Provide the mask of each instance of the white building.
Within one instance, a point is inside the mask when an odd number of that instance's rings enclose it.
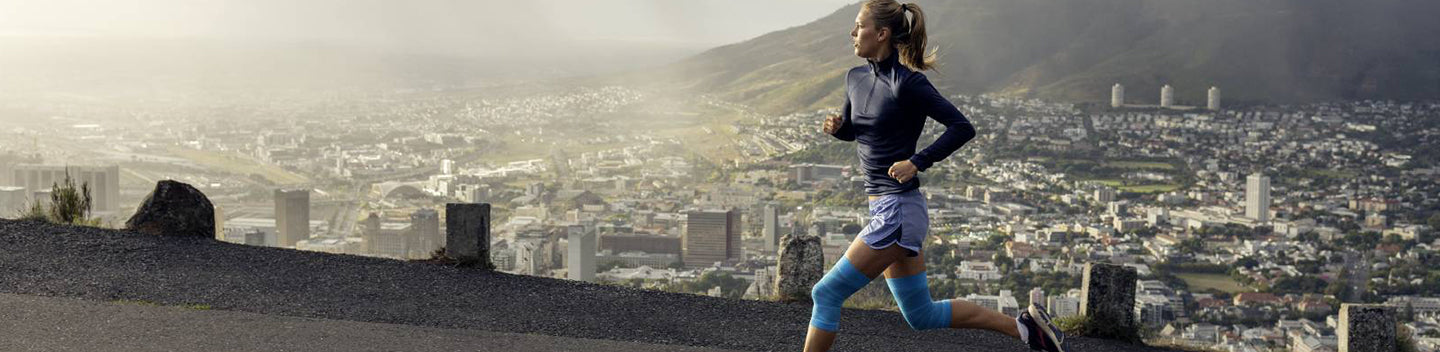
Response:
[[[1018,303],[1009,290],[1001,290],[999,295],[993,296],[970,294],[963,299],[980,306],[1003,313],[1010,316],[1018,316],[1020,311]]]
[[[1125,91],[1123,86],[1117,82],[1112,88],[1111,101],[1111,107],[1120,107],[1124,105],[1124,95]]]
[[[762,235],[764,242],[764,250],[767,255],[772,255],[778,253],[778,246],[780,227],[778,215],[778,207],[774,204],[767,204],[762,210],[762,218],[763,224]]]
[[[1079,296],[1079,289],[1073,289],[1064,296],[1052,296],[1048,298],[1046,308],[1051,315],[1056,318],[1079,315],[1081,302]]]
[[[963,261],[958,269],[958,278],[963,279],[978,280],[982,281],[997,280],[1002,276],[993,263],[981,261]]]
[[[1114,201],[1116,197],[1115,190],[1108,187],[1102,187],[1094,191],[1093,197],[1096,202],[1102,204],[1107,204]]]
[[[1212,87],[1208,91],[1207,108],[1210,110],[1220,110],[1221,104],[1221,93],[1219,87]]]
[[[1247,177],[1245,199],[1245,213],[1246,217],[1257,222],[1264,222],[1269,221],[1269,207],[1271,203],[1270,196],[1270,178],[1260,173],[1255,173]]]
[[[20,213],[24,208],[27,202],[26,191],[25,187],[20,187],[0,186],[0,217],[7,218],[18,218]]]
[[[597,236],[596,231],[583,225],[570,225],[568,229],[566,256],[567,278],[574,280],[591,282],[595,281]]]
[[[1171,86],[1167,84],[1161,88],[1160,106],[1163,108],[1168,108],[1174,106],[1174,90]]]

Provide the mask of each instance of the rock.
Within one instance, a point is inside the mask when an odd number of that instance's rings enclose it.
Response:
[[[134,215],[126,223],[126,228],[135,231],[154,235],[173,236],[191,236],[216,238],[215,211],[214,206],[203,193],[187,184],[172,180],[163,180],[158,182],[156,188],[141,204]]]
[[[809,301],[812,288],[824,274],[824,265],[825,261],[819,236],[791,234],[783,236],[780,240],[780,246],[778,258],[778,271],[775,282],[775,291],[780,301]]]
[[[1391,352],[1397,350],[1396,335],[1396,310],[1390,306],[1371,304],[1359,304],[1341,303],[1338,326],[1336,331],[1340,352]]]
[[[1082,281],[1081,314],[1088,317],[1088,325],[1105,328],[1095,330],[1093,337],[1120,339],[1129,339],[1138,329],[1135,313],[1135,296],[1137,273],[1135,269],[1123,266],[1103,263],[1086,263]]]

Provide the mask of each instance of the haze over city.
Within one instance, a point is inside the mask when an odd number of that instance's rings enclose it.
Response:
[[[46,296],[105,301],[177,299],[214,310],[530,334],[557,350],[571,338],[739,350],[798,349],[806,328],[783,302],[812,299],[789,271],[811,248],[828,272],[877,221],[872,205],[877,175],[863,164],[871,141],[824,129],[827,116],[852,116],[850,83],[882,66],[857,56],[852,33],[862,2],[838,0],[757,1],[476,1],[0,0],[0,219],[0,295],[0,305]],[[1081,316],[1092,266],[1128,272],[1135,337],[1154,347],[1235,351],[1348,351],[1350,308],[1383,311],[1401,348],[1440,349],[1440,183],[1440,43],[1439,4],[1396,0],[1338,3],[1155,0],[920,1],[937,66],[921,73],[975,130],[957,151],[916,169],[928,224],[923,260],[928,292],[1019,318],[1034,303],[1061,319]],[[594,286],[616,306],[598,306],[571,331],[543,325],[579,314],[577,306],[539,304],[533,325],[501,307],[459,324],[432,311],[388,312],[390,306],[349,298],[400,293],[346,293],[293,312],[240,305],[286,299],[196,288],[194,297],[126,285],[171,280],[144,260],[104,257],[125,274],[28,265],[35,248],[92,248],[71,236],[52,246],[21,233],[48,223],[96,231],[149,231],[134,225],[169,179],[193,188],[215,210],[205,237],[230,247],[183,247],[231,264],[221,253],[273,246],[356,266],[313,266],[289,278],[364,277],[370,259],[461,268],[451,236],[485,205],[479,260],[499,274],[494,280],[539,287],[580,300]],[[731,333],[685,335],[704,321],[651,313],[646,303],[757,309],[748,326]],[[907,329],[888,285],[871,283],[846,301],[845,307],[893,312],[897,331]],[[919,129],[918,152],[956,127],[932,115]],[[78,200],[64,184],[67,173],[90,197],[74,219],[59,210]],[[964,333],[936,338],[1006,346],[990,335]],[[451,272],[374,270],[370,272],[422,279]],[[1082,334],[1081,350],[1113,348],[1105,338]],[[43,347],[76,349],[37,331],[28,334]],[[60,277],[94,275],[90,289]],[[455,290],[491,290],[484,282],[466,282]],[[255,292],[285,292],[258,279]],[[118,233],[100,240],[140,246]],[[886,320],[846,310],[847,319]],[[612,332],[611,324],[624,324],[634,336]],[[868,343],[841,339],[842,347],[869,347]],[[692,296],[633,296],[660,291]],[[785,336],[758,333],[779,326]]]

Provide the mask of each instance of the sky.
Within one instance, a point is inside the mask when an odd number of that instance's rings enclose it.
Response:
[[[474,55],[492,55],[527,51],[548,54],[567,51],[556,47],[610,43],[652,44],[693,48],[710,47],[742,41],[773,31],[803,24],[829,14],[854,0],[600,0],[524,0],[518,1],[462,0],[43,0],[0,0],[0,35],[29,36],[170,37],[296,42],[317,42],[419,52]]]

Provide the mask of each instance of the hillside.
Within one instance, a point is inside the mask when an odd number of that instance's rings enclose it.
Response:
[[[209,309],[287,316],[553,336],[756,351],[799,350],[809,317],[810,305],[738,300],[643,290],[383,259],[228,244],[204,238],[157,237],[123,231],[49,225],[35,222],[0,220],[0,293],[81,298],[104,301],[144,301],[168,306],[205,305]],[[1024,351],[1023,345],[999,334],[970,330],[911,332],[898,312],[847,309],[842,321],[843,333],[835,346],[840,350],[925,351]],[[1147,351],[1158,350],[1102,340],[1073,338],[1074,351]]]
[[[918,1],[927,14],[932,47],[939,47],[940,69],[929,74],[943,92],[970,94],[990,93],[1078,102],[1108,101],[1109,87],[1116,82],[1126,85],[1130,103],[1157,103],[1159,87],[1167,83],[1175,87],[1177,103],[1202,105],[1209,86],[1221,87],[1227,102],[1302,102],[1341,99],[1433,99],[1440,94],[1440,21],[1432,20],[1440,11],[1440,2],[1397,0],[1360,1],[1144,0],[1102,0],[1061,2],[1041,0]],[[629,76],[692,92],[714,94],[773,113],[840,105],[843,70],[864,63],[852,55],[848,34],[859,7],[858,2],[813,22],[711,50],[653,72]]]

